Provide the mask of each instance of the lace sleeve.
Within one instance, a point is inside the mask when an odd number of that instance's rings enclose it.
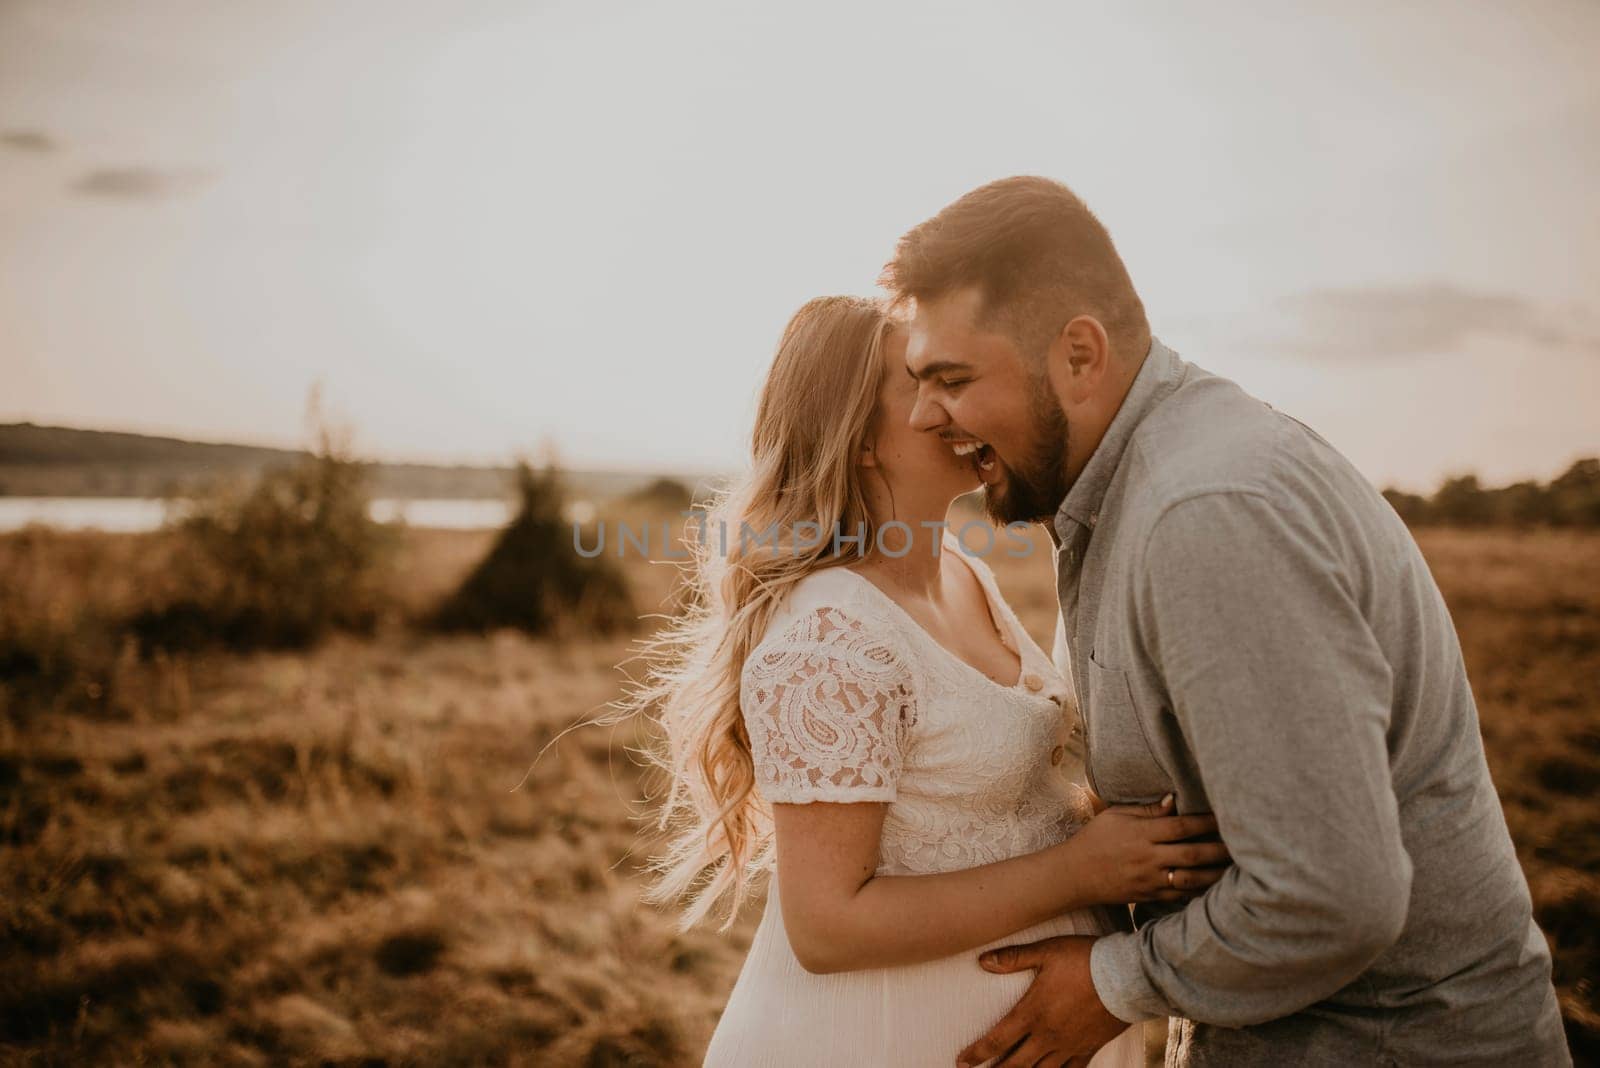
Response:
[[[797,619],[780,634],[763,642],[748,659],[742,677],[741,704],[752,747],[758,788],[769,803],[894,801],[902,765],[903,746],[916,714],[909,667],[890,644],[868,632],[861,621],[834,608],[822,607]]]

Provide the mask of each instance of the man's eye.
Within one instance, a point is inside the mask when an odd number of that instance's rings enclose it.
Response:
[[[941,387],[947,390],[954,389],[966,384],[970,379],[963,378],[957,379],[952,379],[942,378],[938,381]]]

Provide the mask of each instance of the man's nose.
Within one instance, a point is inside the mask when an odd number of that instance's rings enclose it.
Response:
[[[913,430],[924,431],[934,430],[949,423],[948,415],[941,406],[927,397],[920,385],[909,418],[909,424]]]

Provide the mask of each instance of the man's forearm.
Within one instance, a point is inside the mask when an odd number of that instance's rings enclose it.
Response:
[[[1330,916],[1345,915],[1342,925],[1293,923],[1294,900],[1276,900],[1239,909],[1220,885],[1179,913],[1159,918],[1136,931],[1105,936],[1096,942],[1090,961],[1096,991],[1112,1015],[1131,1023],[1163,1016],[1177,1016],[1230,1027],[1246,1026],[1290,1015],[1327,997],[1358,976],[1392,944],[1404,925],[1409,881],[1409,864],[1383,887],[1374,887],[1370,898],[1352,897],[1348,909],[1318,911]],[[1259,922],[1266,915],[1280,915],[1290,920],[1276,926]]]

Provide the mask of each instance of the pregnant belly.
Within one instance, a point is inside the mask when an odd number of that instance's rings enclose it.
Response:
[[[886,998],[886,1021],[894,1035],[904,1036],[927,1029],[930,1042],[902,1063],[940,1063],[934,1055],[944,1055],[943,1063],[954,1063],[954,1053],[983,1034],[1015,1005],[1026,991],[1036,974],[1031,969],[1005,974],[988,973],[976,963],[982,951],[999,946],[1028,943],[1062,935],[1102,935],[1115,929],[1103,910],[1087,910],[1063,914],[973,950],[917,965],[882,970],[886,983],[903,987],[904,993]]]
[[[1032,970],[1000,975],[985,972],[977,963],[977,954],[990,947],[1030,942],[1061,935],[1099,935],[1116,929],[1107,910],[1095,909],[1066,913],[969,951],[918,964],[821,975],[806,972],[794,957],[785,932],[773,882],[763,918],[709,1050],[705,1065],[776,1065],[821,1064],[925,1065],[953,1064],[957,1052],[986,1031],[1016,1004],[1033,979]]]

